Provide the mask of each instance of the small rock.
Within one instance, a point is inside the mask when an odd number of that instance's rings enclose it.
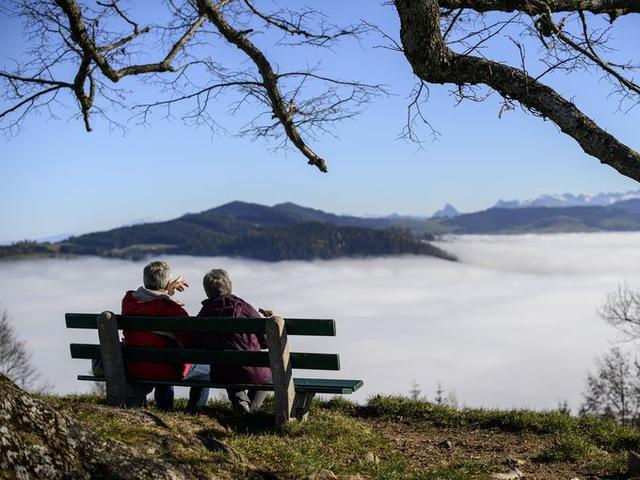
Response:
[[[365,461],[370,463],[379,464],[380,462],[380,458],[372,452],[368,452],[365,456]]]
[[[330,470],[326,469],[322,469],[312,474],[305,478],[308,480],[336,480],[337,478],[335,474]]]
[[[510,458],[506,461],[507,465],[513,468],[524,466],[527,462],[526,460],[517,458]]]
[[[517,468],[515,468],[509,472],[505,473],[494,473],[489,476],[493,480],[514,480],[519,479],[524,477],[524,473]]]
[[[437,447],[449,449],[452,448],[453,445],[451,441],[450,440],[447,440],[440,442]]]
[[[363,476],[359,474],[351,474],[344,477],[343,476],[344,480],[365,480]]]

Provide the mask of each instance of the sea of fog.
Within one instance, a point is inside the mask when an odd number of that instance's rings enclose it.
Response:
[[[336,338],[291,337],[293,351],[340,352],[343,370],[329,375],[363,379],[366,385],[353,397],[359,401],[375,393],[407,394],[413,381],[419,384],[423,394],[432,399],[439,381],[456,395],[460,404],[468,406],[553,408],[565,398],[574,408],[580,404],[585,377],[597,357],[619,339],[617,333],[596,316],[606,294],[625,281],[640,287],[640,232],[542,235],[452,237],[437,244],[460,257],[459,263],[414,256],[390,258],[270,263],[224,258],[168,257],[175,274],[183,274],[193,286],[178,297],[195,316],[203,296],[201,277],[209,268],[225,268],[232,277],[235,292],[257,307],[268,307],[286,317],[336,318],[338,330]],[[118,311],[124,291],[140,285],[143,262],[91,258],[12,261],[0,263],[0,308],[8,311],[19,335],[33,353],[33,361],[57,393],[88,391],[90,385],[75,380],[75,376],[88,370],[88,361],[69,359],[69,342],[96,342],[96,332],[66,330],[64,312]],[[298,376],[314,376],[314,372],[299,371]]]

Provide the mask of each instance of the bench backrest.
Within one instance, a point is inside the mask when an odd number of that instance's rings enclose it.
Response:
[[[149,331],[187,332],[192,333],[242,333],[265,334],[265,318],[192,317],[126,316],[115,315],[118,330],[127,329]],[[270,366],[269,354],[265,352],[231,351],[218,351],[184,348],[122,347],[125,360],[141,360],[186,363],[209,363],[232,366]],[[335,320],[330,319],[309,319],[289,318],[284,320],[287,336],[295,335],[318,336],[336,336]],[[339,354],[291,352],[291,369],[340,370]],[[66,313],[65,318],[67,328],[97,330],[97,320],[100,314]],[[70,343],[71,357],[77,359],[100,359],[100,345],[92,344]]]

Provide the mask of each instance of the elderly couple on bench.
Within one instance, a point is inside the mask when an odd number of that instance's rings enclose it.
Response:
[[[189,284],[180,276],[173,280],[171,270],[167,262],[155,261],[145,266],[143,273],[143,286],[134,291],[128,291],[122,302],[122,315],[189,316],[184,306],[173,298],[175,292],[184,290]],[[238,367],[207,365],[195,365],[153,362],[129,361],[127,365],[128,373],[136,379],[161,380],[210,380],[219,383],[262,384],[271,382],[271,370],[266,367]],[[234,333],[200,334],[181,332],[125,330],[123,345],[133,347],[168,347],[197,348],[213,350],[234,350],[257,351],[267,348],[266,337],[262,335]],[[203,286],[207,297],[203,302],[198,317],[260,317],[259,313],[247,302],[232,294],[232,283],[226,271],[214,268],[203,277]],[[231,390],[227,391],[234,410],[241,412],[258,411],[266,396],[266,392],[257,390]],[[147,394],[153,389],[157,408],[168,410],[173,408],[174,393],[171,385],[150,385]],[[191,387],[187,410],[196,411],[207,405],[209,388]],[[271,312],[261,310],[267,317]]]

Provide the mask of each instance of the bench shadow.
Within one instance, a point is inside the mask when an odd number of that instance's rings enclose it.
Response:
[[[225,439],[230,436],[230,432],[237,434],[264,434],[277,433],[278,429],[276,428],[272,413],[264,412],[259,412],[248,414],[243,414],[232,411],[231,408],[225,409],[206,407],[198,413],[215,419],[222,428],[210,429],[203,429],[197,432],[196,436],[204,447],[209,451],[223,454],[235,463],[248,466],[248,470],[243,473],[244,478],[250,479],[281,480],[277,474],[265,468],[257,467],[249,462],[240,451],[227,443]]]
[[[208,429],[203,429],[195,434],[205,448],[210,451],[223,453],[234,459],[236,462],[246,463],[246,460],[241,453],[220,439],[222,436],[219,431]]]
[[[251,413],[239,413],[234,411],[230,408],[219,408],[205,407],[200,413],[216,420],[224,428],[240,434],[267,434],[278,433],[279,431],[275,424],[273,412],[267,410]]]
[[[147,410],[141,410],[142,414],[144,415],[154,422],[156,426],[167,429],[169,429],[169,426],[159,417],[153,413],[152,413]]]

